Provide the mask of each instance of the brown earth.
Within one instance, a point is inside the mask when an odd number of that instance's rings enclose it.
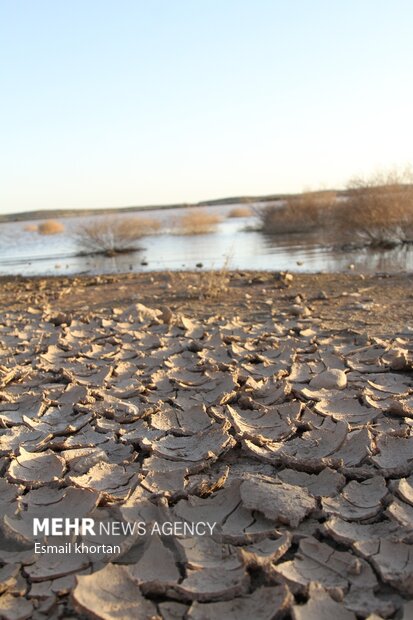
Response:
[[[413,602],[413,339],[411,277],[228,272],[136,274],[69,278],[2,278],[0,286],[0,615],[7,620],[80,618],[249,620],[333,618],[411,618]],[[120,538],[83,535],[84,544],[119,543],[121,548],[50,555],[33,552],[33,517],[90,517],[97,521],[145,522],[148,534]],[[153,524],[216,523],[213,536],[193,536],[175,531],[149,534]],[[62,544],[65,539],[53,537],[47,543]]]
[[[316,309],[321,319],[332,329],[354,328],[377,334],[399,329],[412,319],[413,275],[399,275],[307,274],[294,274],[292,281],[286,281],[282,274],[263,272],[199,272],[156,272],[152,273],[96,276],[35,278],[0,278],[0,309],[20,309],[32,305],[44,306],[50,304],[58,311],[84,311],[101,309],[110,304],[119,306],[138,302],[146,304],[168,305],[172,308],[205,319],[210,314],[219,313],[226,317],[238,314],[244,318],[288,310],[297,294]]]

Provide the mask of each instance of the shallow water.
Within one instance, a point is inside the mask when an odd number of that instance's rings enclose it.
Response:
[[[203,268],[220,268],[224,265],[231,269],[282,270],[310,272],[338,272],[350,269],[362,273],[413,271],[413,251],[411,247],[404,247],[391,250],[372,250],[344,251],[322,244],[316,235],[294,235],[279,237],[245,229],[257,225],[256,218],[225,218],[232,206],[204,208],[203,212],[219,213],[224,218],[214,233],[198,235],[157,234],[143,238],[140,243],[141,250],[111,258],[100,256],[77,256],[79,250],[74,234],[81,218],[62,218],[66,230],[61,234],[45,236],[24,229],[28,224],[37,222],[17,222],[0,224],[0,275],[38,275],[115,273],[129,271],[195,269],[197,264],[202,263]],[[182,214],[182,210],[154,211],[142,213],[142,217],[159,218],[166,227],[170,221]]]

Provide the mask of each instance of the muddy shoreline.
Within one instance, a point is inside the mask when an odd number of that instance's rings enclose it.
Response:
[[[0,310],[25,308],[29,305],[41,308],[50,304],[58,311],[94,311],[111,305],[124,306],[136,302],[154,305],[167,305],[171,308],[204,318],[210,313],[218,311],[226,316],[232,316],[236,313],[243,317],[287,312],[299,296],[299,303],[309,303],[320,313],[319,317],[332,329],[354,328],[363,329],[377,335],[384,331],[399,330],[412,320],[411,310],[413,275],[407,274],[395,275],[391,274],[365,275],[347,273],[309,274],[289,274],[286,279],[284,272],[230,271],[223,270],[212,272],[150,272],[135,274],[89,276],[39,277],[4,276],[0,278]]]

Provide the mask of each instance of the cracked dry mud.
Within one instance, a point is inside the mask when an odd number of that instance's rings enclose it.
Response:
[[[0,360],[0,617],[6,620],[79,618],[228,620],[399,618],[413,618],[413,332],[406,307],[409,278],[394,279],[306,276],[285,279],[280,274],[231,274],[222,297],[198,300],[197,289],[201,274],[144,276],[5,281],[1,282]],[[122,539],[120,553],[87,557],[35,555],[30,540],[34,516],[111,518],[115,515],[127,522],[216,522],[213,536],[129,536]]]

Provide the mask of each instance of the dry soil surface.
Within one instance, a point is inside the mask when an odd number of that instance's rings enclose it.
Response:
[[[0,285],[0,617],[8,620],[69,618],[230,620],[398,618],[413,618],[413,327],[410,276],[302,275],[221,271],[65,278],[1,279]],[[45,545],[73,544],[65,553],[34,553],[33,519],[45,517],[93,518],[96,523],[144,524],[144,530],[119,537],[90,534],[47,537]],[[213,534],[192,536],[182,524],[213,524]],[[82,552],[73,552],[73,545],[83,543]]]

